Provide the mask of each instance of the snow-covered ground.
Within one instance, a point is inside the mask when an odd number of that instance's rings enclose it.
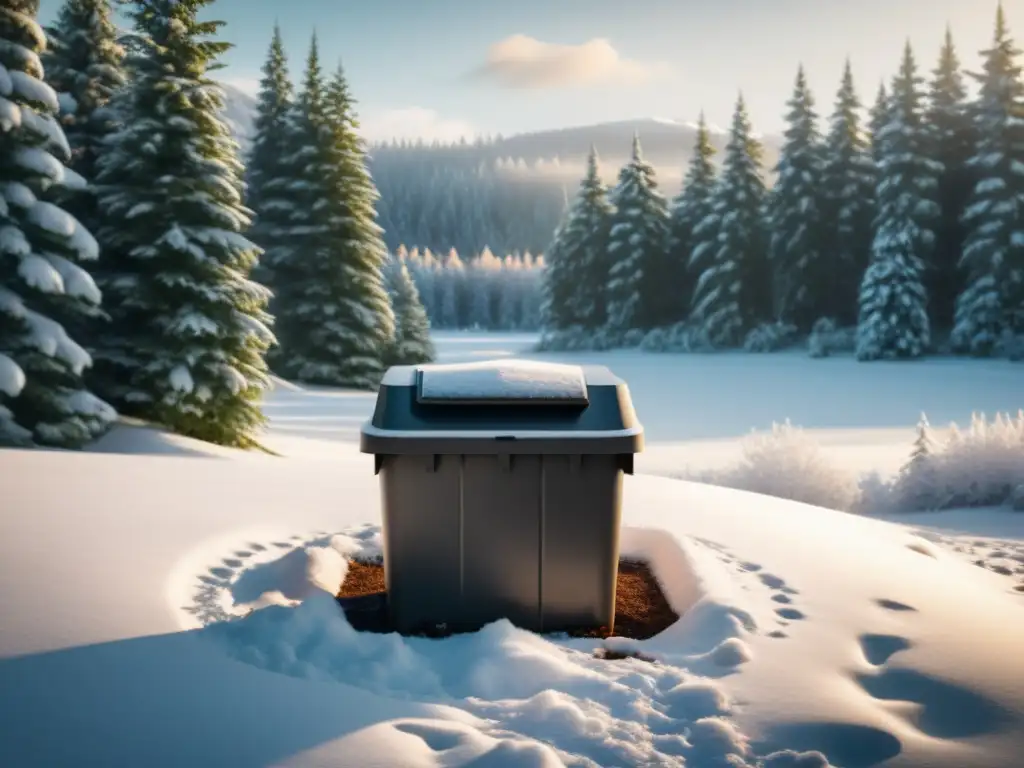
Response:
[[[285,458],[217,449],[134,425],[121,426],[90,453],[0,451],[0,765],[21,768],[73,766],[478,766],[868,766],[1013,767],[1024,750],[1024,595],[1014,589],[1024,573],[1024,515],[998,510],[952,511],[882,521],[646,473],[626,479],[623,550],[648,558],[681,620],[653,640],[631,644],[659,662],[598,660],[595,641],[542,639],[500,621],[477,634],[439,641],[355,634],[329,595],[344,577],[345,556],[379,547],[379,505],[371,461],[356,451],[357,430],[372,408],[373,395],[300,388],[281,381],[266,405],[273,425],[265,443]],[[787,418],[811,430],[831,457],[861,469],[891,470],[905,460],[920,410],[937,422],[966,422],[972,411],[1015,411],[1022,406],[1019,365],[933,361],[886,365],[790,356],[665,356],[623,352],[549,357],[605,363],[628,381],[649,442],[638,469],[663,474],[727,464],[739,456],[738,437]],[[438,339],[443,361],[521,356],[532,340],[529,336],[450,334]]]

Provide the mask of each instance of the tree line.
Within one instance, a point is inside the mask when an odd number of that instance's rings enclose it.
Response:
[[[189,436],[236,447],[255,447],[264,417],[258,401],[272,383],[269,370],[307,382],[374,388],[388,364],[428,360],[433,356],[426,313],[406,265],[384,276],[388,254],[374,208],[378,195],[367,168],[351,94],[342,70],[324,75],[314,36],[300,89],[293,94],[278,33],[274,35],[262,82],[256,139],[244,166],[236,143],[222,119],[223,92],[210,75],[230,44],[218,38],[223,23],[197,18],[213,0],[130,0],[124,4],[135,28],[123,37],[114,25],[110,0],[66,0],[52,28],[43,30],[37,21],[39,0],[8,0],[0,15],[0,444],[80,446],[103,433],[121,412]]]
[[[404,264],[414,282],[433,329],[475,329],[497,331],[538,331],[541,325],[543,256],[514,253],[499,259],[488,247],[468,262],[463,261],[454,248],[443,257],[436,256],[428,249],[407,249],[400,244],[385,268],[387,275],[397,274]]]
[[[991,47],[982,51],[977,94],[972,98],[949,30],[929,82],[921,74],[909,41],[890,85],[881,84],[866,125],[848,61],[829,122],[824,130],[801,66],[786,115],[786,130],[773,188],[766,186],[761,144],[754,137],[742,94],[738,100],[720,173],[703,117],[682,191],[670,202],[659,192],[653,168],[644,160],[639,137],[634,140],[632,157],[610,191],[600,180],[596,150],[591,152],[587,174],[546,255],[545,318],[548,348],[634,344],[673,349],[721,348],[774,349],[808,333],[818,354],[828,354],[831,338],[844,328],[859,359],[914,358],[936,348],[982,356],[1022,354],[1024,343],[1024,86],[1016,48],[999,5]]]

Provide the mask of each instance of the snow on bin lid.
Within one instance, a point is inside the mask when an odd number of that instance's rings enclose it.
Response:
[[[422,403],[513,403],[573,405],[587,406],[589,402],[586,382],[583,370],[580,366],[511,359],[471,363],[421,366],[417,370],[418,391],[417,400]]]

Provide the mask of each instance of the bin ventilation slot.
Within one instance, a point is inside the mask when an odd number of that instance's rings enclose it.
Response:
[[[542,404],[587,406],[589,402],[583,369],[578,366],[521,360],[500,360],[473,363],[423,366],[417,370],[417,399],[420,403],[451,404]]]

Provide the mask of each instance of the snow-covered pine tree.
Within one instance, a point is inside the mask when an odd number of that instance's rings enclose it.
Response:
[[[591,330],[601,326],[606,319],[605,291],[610,269],[608,242],[612,211],[606,187],[600,177],[599,160],[596,148],[591,146],[587,163],[587,170],[574,201],[568,208],[549,248],[543,288],[545,325],[553,330],[563,330],[576,325]]]
[[[430,324],[426,313],[405,262],[398,262],[399,266],[395,274],[393,285],[394,292],[392,303],[395,325],[394,337],[389,349],[387,359],[388,365],[411,365],[432,362],[436,354],[430,335]]]
[[[469,280],[470,288],[469,326],[484,329],[492,329],[495,324],[495,296],[501,262],[487,246],[471,264]]]
[[[259,264],[253,271],[254,277],[273,290],[275,286],[273,272],[274,262],[291,251],[280,247],[290,240],[294,204],[290,192],[293,170],[288,161],[294,153],[291,121],[294,95],[279,25],[275,24],[273,36],[262,72],[253,126],[254,132],[246,166],[247,204],[254,212],[254,220],[248,236],[263,250]]]
[[[607,323],[612,332],[621,333],[634,329],[648,329],[677,322],[685,312],[685,307],[680,303],[679,288],[681,277],[669,257],[667,249],[669,229],[668,203],[658,189],[653,166],[644,160],[639,135],[634,135],[630,162],[621,169],[611,200],[615,210],[612,216],[608,250],[611,263],[607,286]]]
[[[934,248],[939,207],[936,200],[941,165],[928,156],[929,137],[923,109],[925,97],[909,40],[905,46],[900,70],[893,80],[887,122],[880,130],[881,156],[876,195],[878,210],[871,262],[861,284],[857,338],[857,357],[862,360],[917,357],[924,353],[930,344],[930,328],[923,275]]]
[[[786,119],[785,139],[777,166],[777,179],[769,198],[769,254],[773,267],[776,303],[774,316],[807,333],[817,318],[825,315],[834,305],[835,298],[831,290],[835,265],[832,258],[824,253],[824,233],[822,225],[823,158],[822,143],[814,101],[802,64],[798,71]]]
[[[265,308],[270,293],[248,277],[260,251],[241,233],[249,227],[249,211],[241,203],[242,186],[237,144],[222,119],[223,91],[208,75],[230,44],[213,38],[223,23],[196,18],[211,0],[137,0],[130,6],[138,41],[128,55],[132,81],[116,102],[123,123],[100,158],[99,199],[104,249],[103,288],[112,322],[100,340],[96,363],[104,366],[106,391],[131,413],[156,422],[176,432],[210,442],[239,447],[253,447],[264,418],[258,402],[269,383],[263,355],[274,340]]]
[[[523,269],[521,263],[509,255],[502,260],[502,266],[501,289],[498,296],[498,305],[497,309],[498,325],[501,330],[515,330],[522,327],[522,317],[524,282],[522,276]]]
[[[883,80],[879,85],[875,100],[869,112],[869,122],[870,144],[872,158],[876,166],[880,165],[882,161],[883,143],[882,133],[889,120],[890,96]]]
[[[85,389],[81,374],[92,362],[85,350],[70,338],[59,321],[94,314],[102,298],[92,277],[81,265],[98,257],[98,246],[89,231],[64,209],[44,198],[56,199],[61,191],[82,192],[86,181],[66,166],[72,155],[58,119],[58,96],[45,80],[39,57],[46,47],[46,36],[37,22],[38,0],[13,0],[0,9],[0,444],[41,445],[78,447],[104,432],[117,416],[111,407]]]
[[[713,222],[712,217],[717,174],[713,159],[715,154],[705,116],[702,110],[697,126],[695,142],[681,191],[671,205],[669,251],[672,259],[683,266],[683,275],[678,288],[685,316],[689,314],[695,283],[707,265],[706,258],[709,251],[707,243],[695,252],[704,228]]]
[[[737,101],[721,176],[715,198],[713,218],[717,231],[703,236],[694,253],[696,259],[707,246],[706,266],[695,287],[692,316],[702,335],[714,346],[731,346],[741,343],[746,332],[769,317],[771,304],[770,275],[767,256],[768,239],[764,224],[765,183],[762,171],[762,146],[754,137],[742,93]]]
[[[440,285],[439,308],[439,327],[450,329],[458,328],[460,323],[459,300],[459,295],[466,267],[453,247],[439,270]]]
[[[61,108],[61,119],[71,152],[69,167],[91,183],[97,176],[97,159],[104,152],[103,143],[117,125],[109,106],[112,96],[126,83],[126,76],[123,68],[125,51],[118,42],[119,33],[113,21],[111,0],[65,0],[53,25],[47,28],[48,47],[42,59],[47,81],[57,93]],[[90,186],[62,201],[63,207],[89,230],[97,230],[96,189]]]
[[[287,270],[280,279],[290,281],[285,293],[295,304],[279,303],[281,325],[287,328],[289,348],[281,350],[289,371],[299,381],[367,389],[377,387],[385,369],[384,358],[394,335],[394,318],[384,284],[383,268],[387,255],[374,207],[378,195],[366,167],[364,148],[358,135],[354,104],[344,75],[340,68],[325,87],[318,108],[306,115],[308,133],[315,137],[311,152],[312,166],[319,169],[319,178],[306,179],[319,196],[312,206],[312,226],[308,237],[301,241],[300,250],[289,253]]]
[[[826,141],[822,188],[824,229],[824,253],[829,264],[827,293],[831,298],[829,309],[821,314],[835,319],[841,327],[856,324],[858,287],[869,262],[874,229],[875,166],[860,121],[861,104],[855,89],[851,65],[847,60],[838,93]]]
[[[935,509],[941,507],[939,479],[936,464],[935,448],[931,433],[931,428],[926,415],[922,413],[916,429],[916,435],[910,459],[903,465],[896,480],[895,489],[896,500],[900,509],[917,511]]]
[[[933,73],[926,121],[932,132],[930,155],[943,164],[938,197],[941,214],[932,266],[924,276],[929,298],[929,314],[934,327],[949,330],[953,323],[956,298],[962,287],[963,281],[958,267],[962,254],[965,233],[961,220],[972,186],[973,177],[967,163],[973,150],[974,138],[964,79],[950,30],[948,26],[937,66]]]
[[[977,178],[964,215],[966,238],[962,263],[969,282],[957,300],[953,343],[958,349],[977,355],[992,355],[1004,331],[1017,334],[1024,333],[1024,173],[1024,82],[1017,59],[1020,53],[1009,32],[1001,5],[998,10],[994,39],[990,48],[983,52],[983,72],[975,77],[980,81],[980,91],[976,105],[977,146],[969,165]]]

